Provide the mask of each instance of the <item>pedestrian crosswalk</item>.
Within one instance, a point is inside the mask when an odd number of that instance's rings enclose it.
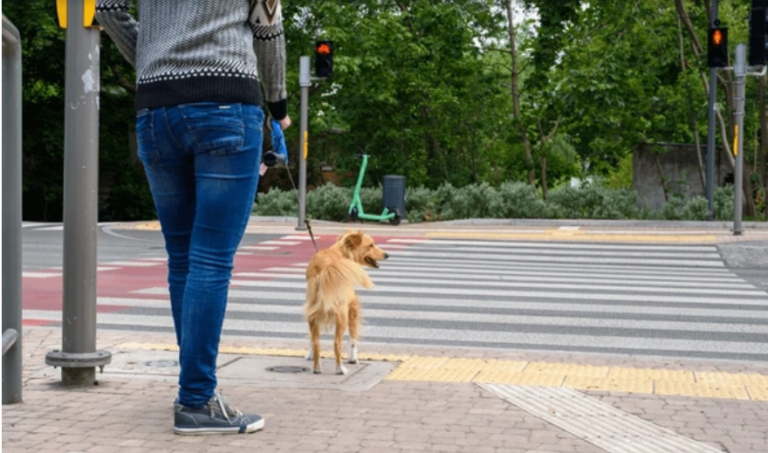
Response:
[[[732,273],[725,265],[715,245],[651,245],[387,238],[379,241],[392,257],[370,273],[377,288],[359,291],[363,308],[363,342],[494,348],[585,353],[605,353],[655,356],[768,361],[768,294]],[[303,317],[305,259],[258,269],[235,268],[231,288],[224,334],[274,338],[307,338],[307,329]],[[136,288],[129,297],[99,298],[98,305],[122,309],[98,314],[99,328],[127,330],[172,331],[167,287]],[[276,245],[296,242],[305,248],[312,245],[293,236],[274,241]],[[29,313],[35,319],[61,319],[57,312]]]

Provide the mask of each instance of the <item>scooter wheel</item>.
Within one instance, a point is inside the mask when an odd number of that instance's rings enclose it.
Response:
[[[395,216],[393,218],[389,219],[389,223],[394,226],[396,226],[400,224],[401,223],[401,219],[400,217],[394,209],[388,208],[389,211],[394,212],[395,212]]]
[[[353,208],[347,215],[347,220],[351,222],[352,221],[356,221],[359,219],[358,212],[357,208]]]

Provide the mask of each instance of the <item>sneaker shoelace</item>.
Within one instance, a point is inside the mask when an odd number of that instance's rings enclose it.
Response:
[[[214,410],[220,411],[226,420],[231,424],[232,422],[230,416],[237,418],[239,418],[243,416],[242,412],[233,407],[224,396],[222,393],[216,392],[214,398],[215,402],[209,402],[210,414],[211,418],[215,417],[214,416]]]

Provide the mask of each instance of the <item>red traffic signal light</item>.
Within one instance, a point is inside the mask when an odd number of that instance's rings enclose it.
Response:
[[[327,78],[332,76],[333,68],[333,41],[317,41],[315,47],[315,75],[319,78]]]
[[[713,33],[712,41],[715,46],[720,46],[723,40],[723,38],[722,31],[719,29],[715,29]]]
[[[332,52],[331,47],[326,43],[321,43],[316,47],[316,52],[321,55],[330,55]]]
[[[715,27],[708,30],[707,61],[708,67],[726,67],[728,60],[728,29],[723,27]]]

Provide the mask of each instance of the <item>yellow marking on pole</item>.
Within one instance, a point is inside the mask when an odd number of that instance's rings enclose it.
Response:
[[[56,7],[59,24],[60,28],[67,29],[67,18],[68,20],[67,13],[68,12],[67,5],[67,0],[56,0]]]
[[[308,156],[308,131],[304,131],[304,159],[306,160]]]
[[[83,7],[84,7],[83,12],[83,27],[92,27],[95,14],[96,4],[96,0],[84,0]]]
[[[738,135],[739,131],[738,129],[738,125],[734,125],[734,146],[733,144],[734,151],[734,156],[738,156]]]

